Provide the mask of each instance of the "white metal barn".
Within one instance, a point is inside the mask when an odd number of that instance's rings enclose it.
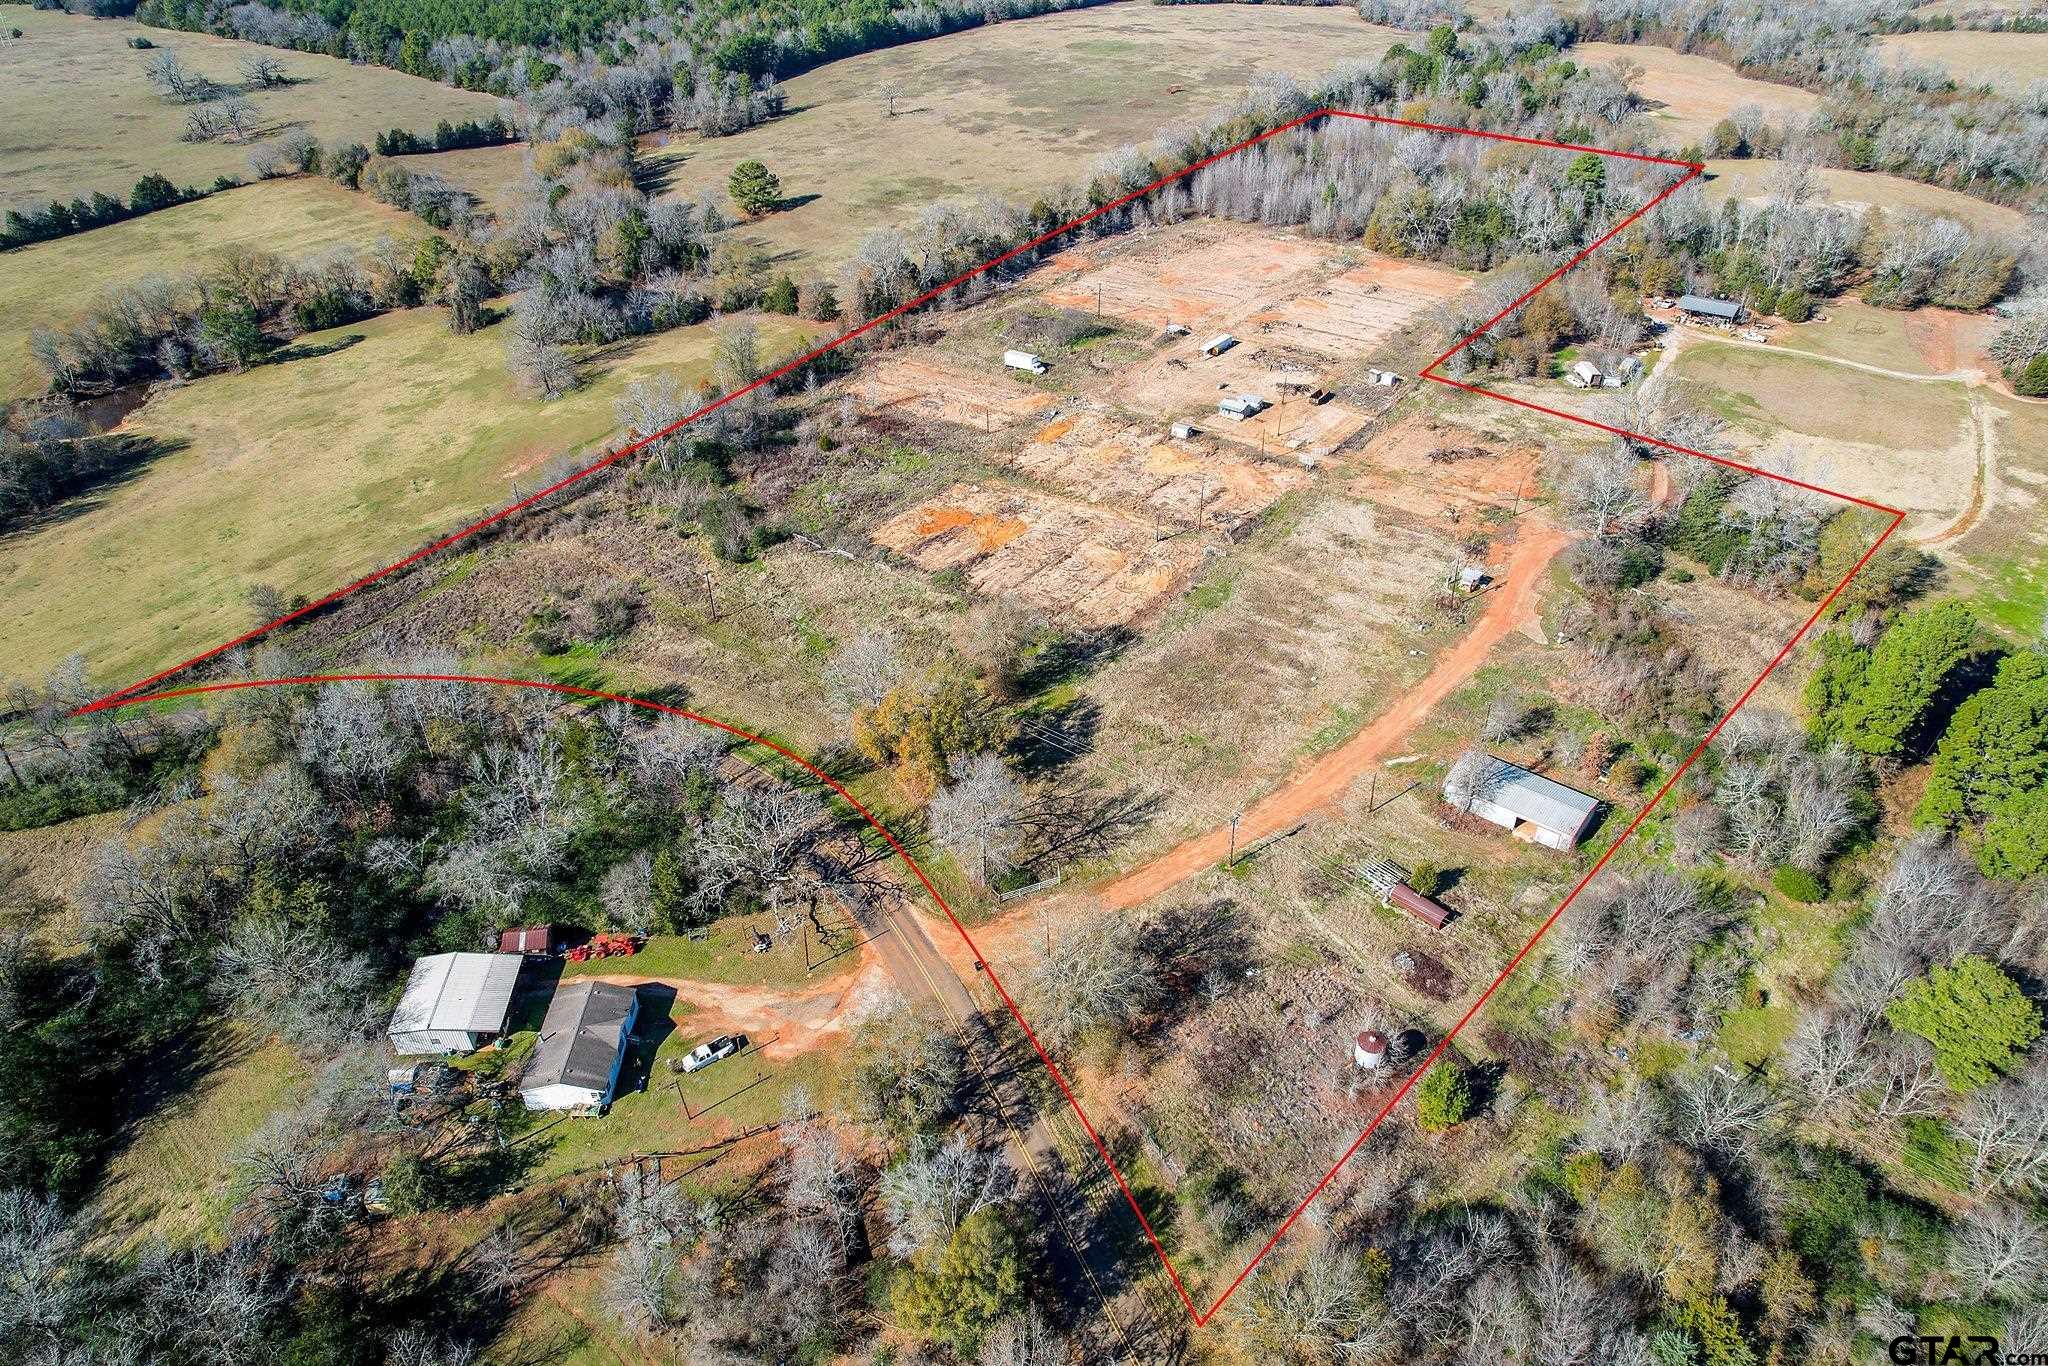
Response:
[[[582,980],[559,990],[550,1003],[535,1051],[521,1083],[521,1099],[528,1110],[564,1110],[600,1112],[612,1101],[637,1017],[638,995],[632,987]]]
[[[1597,799],[1499,757],[1487,754],[1483,767],[1472,783],[1470,795],[1445,793],[1446,802],[1509,830],[1514,836],[1558,850],[1571,850],[1589,830],[1601,803]]]
[[[452,1053],[475,1050],[503,1031],[523,959],[516,954],[446,953],[417,959],[388,1031],[393,1047],[400,1054]]]

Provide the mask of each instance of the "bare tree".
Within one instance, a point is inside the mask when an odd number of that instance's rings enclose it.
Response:
[[[1016,1174],[1001,1153],[978,1150],[957,1134],[938,1147],[926,1139],[917,1140],[909,1154],[883,1174],[879,1188],[881,1206],[892,1227],[887,1246],[895,1256],[906,1258],[948,1245],[961,1223],[980,1210],[1009,1202],[1016,1196]]]
[[[1950,1246],[1949,1266],[1966,1294],[1975,1299],[2027,1300],[2048,1284],[2048,1232],[2021,1205],[2005,1204],[1977,1210],[1965,1217]]]
[[[988,885],[992,858],[998,868],[1005,867],[1025,842],[1027,831],[1020,819],[1028,799],[1023,785],[999,756],[990,752],[956,756],[951,763],[951,781],[932,798],[928,812],[934,836],[961,865],[974,867],[978,882]]]
[[[290,80],[280,59],[266,53],[257,53],[240,57],[239,69],[244,81],[252,87],[272,88],[288,84]]]
[[[193,104],[210,99],[216,89],[210,80],[184,65],[174,52],[166,49],[159,52],[146,69],[147,78],[165,98],[178,103]]]
[[[867,628],[835,652],[828,670],[829,685],[835,696],[849,712],[874,707],[899,683],[904,671],[899,638],[891,628]]]
[[[2037,1062],[2018,1078],[1973,1093],[1955,1124],[1958,1135],[1971,1150],[1971,1186],[1976,1189],[1993,1188],[2023,1193],[2048,1189],[2048,1064]]]

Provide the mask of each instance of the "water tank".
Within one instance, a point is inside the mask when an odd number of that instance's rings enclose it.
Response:
[[[1378,1031],[1370,1030],[1357,1034],[1354,1046],[1354,1060],[1357,1066],[1364,1069],[1374,1069],[1382,1065],[1388,1049],[1388,1038]]]

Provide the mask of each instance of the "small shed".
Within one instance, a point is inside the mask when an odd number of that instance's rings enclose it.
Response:
[[[1461,592],[1468,593],[1476,592],[1489,581],[1490,577],[1484,569],[1476,566],[1467,566],[1460,569],[1458,577],[1458,587]]]
[[[1240,394],[1221,399],[1217,406],[1219,414],[1241,421],[1256,415],[1268,406],[1264,399],[1254,395]]]
[[[552,925],[539,925],[506,930],[500,933],[497,952],[504,954],[528,954],[546,956],[555,954],[562,947],[563,937],[559,927]]]
[[[1172,438],[1178,440],[1186,440],[1191,439],[1198,434],[1198,429],[1190,422],[1177,422],[1170,425],[1169,431]]]
[[[1403,883],[1392,888],[1388,894],[1388,904],[1405,912],[1436,929],[1441,929],[1449,920],[1451,912],[1448,907]]]
[[[1560,851],[1574,848],[1591,827],[1600,806],[1599,800],[1497,756],[1485,755],[1468,793],[1453,794],[1448,783],[1444,795],[1448,803],[1502,827],[1519,837]]]
[[[1373,385],[1383,387],[1392,387],[1398,384],[1401,378],[1398,373],[1377,368],[1369,369],[1369,379]]]
[[[523,960],[514,955],[490,953],[445,953],[417,959],[388,1031],[393,1048],[402,1055],[466,1052],[480,1047],[503,1032]]]
[[[1689,317],[1702,317],[1718,321],[1733,322],[1739,321],[1743,311],[1741,305],[1735,301],[1688,294],[1680,297],[1676,305],[1680,312]]]
[[[1206,356],[1217,356],[1234,347],[1238,344],[1238,339],[1231,334],[1226,333],[1219,335],[1211,340],[1202,347],[1202,354]]]
[[[1601,370],[1591,361],[1582,359],[1575,362],[1566,373],[1565,378],[1568,383],[1580,388],[1602,387],[1603,377]]]
[[[1019,350],[1006,350],[1003,356],[1003,363],[1008,368],[1025,371],[1035,374],[1045,374],[1048,368],[1045,362],[1036,354]]]
[[[637,1017],[638,995],[634,988],[584,979],[559,990],[551,1000],[534,1053],[520,1085],[522,1102],[528,1110],[601,1113],[613,1099]]]

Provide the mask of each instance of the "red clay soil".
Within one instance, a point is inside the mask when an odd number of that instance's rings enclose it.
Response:
[[[1494,646],[1508,634],[1538,622],[1537,604],[1548,564],[1571,539],[1568,534],[1533,517],[1526,520],[1506,566],[1496,576],[1501,582],[1471,632],[1437,659],[1428,675],[1342,746],[1308,763],[1277,789],[1244,811],[1237,834],[1239,847],[1293,826],[1318,809],[1343,798],[1355,781],[1396,748],[1438,703],[1464,685],[1485,663]],[[1154,861],[1099,888],[1096,893],[1107,907],[1133,907],[1224,861],[1231,845],[1229,827],[1222,827],[1181,844]]]
[[[678,1006],[689,1011],[683,1022],[691,1032],[747,1033],[770,1058],[786,1058],[842,1042],[855,1016],[890,990],[883,968],[872,947],[862,946],[860,970],[822,987],[750,987],[622,972],[577,978],[628,986],[659,984],[676,990]]]

